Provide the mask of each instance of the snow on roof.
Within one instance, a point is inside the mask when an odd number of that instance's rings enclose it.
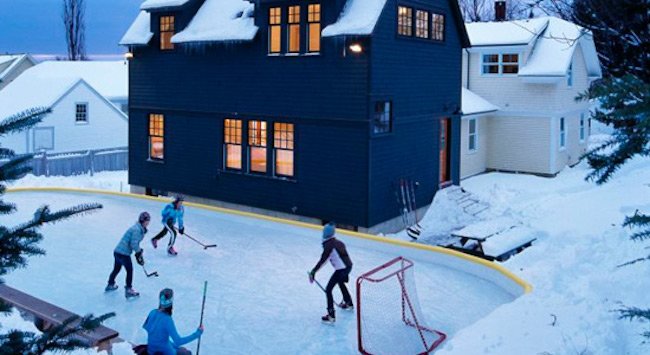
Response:
[[[336,22],[326,27],[322,32],[322,36],[326,37],[342,35],[368,35],[372,33],[377,22],[385,6],[387,0],[348,0],[341,15]]]
[[[153,36],[150,26],[150,14],[145,11],[140,11],[140,12],[119,43],[121,45],[147,45]]]
[[[0,92],[0,120],[27,109],[39,106],[49,107],[71,88],[82,80],[93,88],[107,99],[128,98],[128,66],[122,62],[77,62],[51,61],[41,63],[25,71]]]
[[[168,7],[172,7],[181,6],[187,3],[190,0],[145,0],[141,5],[141,10],[149,10],[159,8]]]
[[[253,14],[255,5],[245,0],[206,0],[188,26],[182,31],[172,37],[172,43],[202,42],[217,41],[244,41],[253,40],[259,28],[254,24]]]
[[[3,55],[1,56],[0,57],[0,81],[19,63],[21,58],[27,56],[25,55]]]
[[[501,108],[493,104],[476,94],[466,88],[462,88],[461,99],[462,103],[461,108],[463,115],[470,115],[491,112],[497,111]]]
[[[593,43],[591,36],[586,33],[584,29],[570,22],[565,21],[558,18],[550,17],[547,18],[549,22],[546,29],[539,38],[526,64],[519,72],[519,76],[565,76],[574,54],[575,50],[579,44],[590,41]],[[590,76],[600,76],[600,68],[597,64],[595,71],[593,64],[587,58],[587,65]],[[585,52],[585,58],[590,57],[598,58],[595,52],[595,47],[593,47],[593,53],[589,53],[590,49],[588,45],[582,47]]]
[[[526,45],[530,43],[546,28],[549,22],[547,17],[533,19],[502,22],[471,23],[466,25],[467,30],[470,40],[472,46],[488,46],[511,45]]]

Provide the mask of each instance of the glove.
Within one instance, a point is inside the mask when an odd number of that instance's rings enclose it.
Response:
[[[308,273],[309,277],[310,284],[311,283],[313,283],[315,278],[315,272],[313,270]]]
[[[138,264],[140,265],[144,265],[143,250],[140,251],[135,253],[135,257]]]
[[[184,233],[184,227],[180,227],[182,228],[179,228],[179,232],[182,236]]]

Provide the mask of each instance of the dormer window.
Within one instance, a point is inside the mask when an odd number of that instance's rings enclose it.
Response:
[[[299,53],[300,51],[300,6],[289,6],[288,24],[288,53]]]
[[[274,54],[281,52],[281,20],[282,22],[281,8],[279,7],[269,8],[269,53]]]
[[[320,52],[321,32],[321,11],[320,4],[309,4],[308,7],[308,36],[307,34],[308,42],[308,52],[313,53]]]
[[[413,9],[409,7],[399,6],[398,9],[398,34],[404,36],[412,36],[413,34],[412,30],[413,22]]]
[[[174,50],[174,45],[171,41],[172,36],[174,35],[175,29],[175,16],[160,16],[160,50]]]
[[[500,75],[498,74],[508,75],[517,74],[519,67],[519,54],[513,53],[508,54],[483,54],[481,58],[482,60],[482,66],[481,73],[485,75]]]

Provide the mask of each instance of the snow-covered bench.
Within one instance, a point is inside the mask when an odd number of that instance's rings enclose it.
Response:
[[[42,331],[49,329],[52,326],[60,325],[66,320],[72,317],[80,318],[78,315],[15,289],[6,285],[0,285],[0,297],[5,303],[10,305],[31,316],[34,323],[37,328]],[[112,341],[120,341],[118,332],[104,326],[100,326],[93,331],[79,335],[79,339],[85,342],[90,346],[99,348],[100,350],[109,348]]]
[[[457,243],[447,245],[446,247],[484,258],[490,260],[504,261],[528,247],[537,239],[531,229],[521,226],[515,221],[506,217],[476,223],[459,230],[452,233],[451,236],[459,239]]]

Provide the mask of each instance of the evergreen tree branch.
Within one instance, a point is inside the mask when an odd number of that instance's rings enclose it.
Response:
[[[0,136],[3,136],[9,133],[16,133],[27,129],[35,125],[41,121],[44,115],[51,113],[51,109],[44,107],[38,107],[36,108],[32,108],[16,114],[0,122]]]

